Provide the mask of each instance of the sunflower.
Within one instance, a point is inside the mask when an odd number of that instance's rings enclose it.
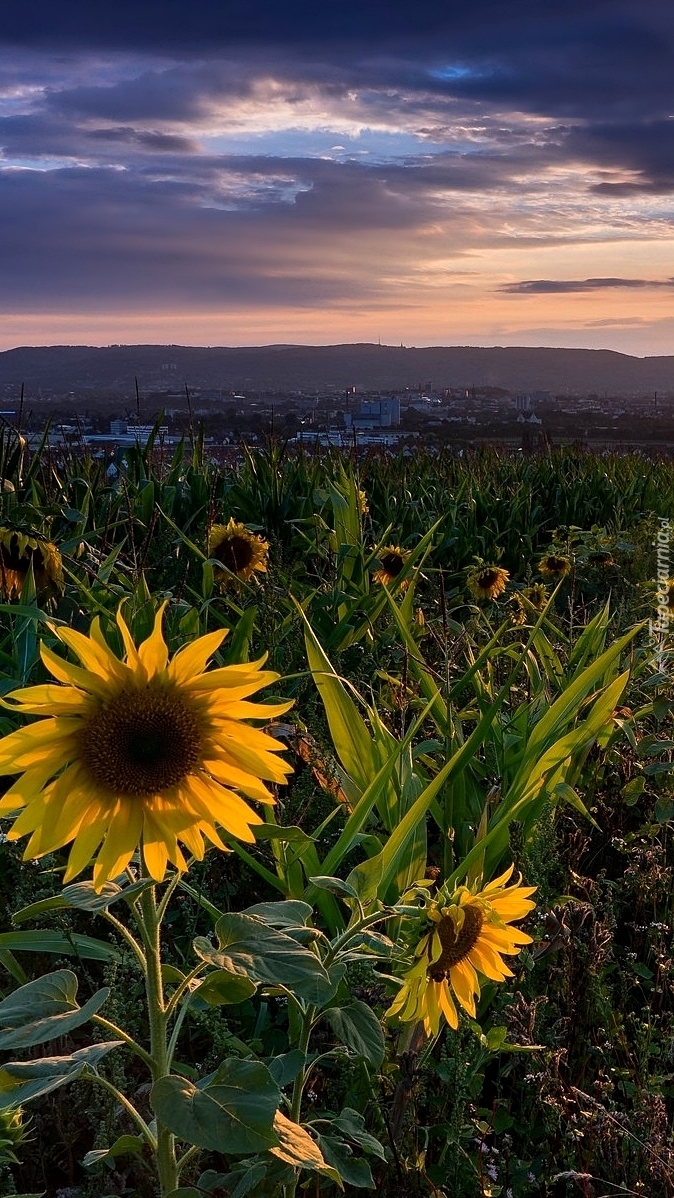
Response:
[[[538,569],[542,574],[556,581],[559,581],[570,573],[572,568],[572,563],[568,556],[549,553],[539,562]]]
[[[61,554],[54,544],[38,534],[0,526],[0,595],[8,600],[19,596],[32,564],[36,591],[40,594],[63,586],[62,561]]]
[[[357,489],[357,505],[358,511],[361,516],[366,516],[369,512],[369,507],[366,492],[362,489]]]
[[[410,550],[405,550],[398,546],[391,545],[384,548],[378,555],[378,560],[381,564],[379,569],[373,573],[373,579],[384,585],[388,585],[394,582],[401,573],[410,554]],[[401,587],[409,586],[409,580],[403,580]]]
[[[547,589],[543,583],[536,583],[524,589],[522,593],[523,597],[531,604],[534,609],[540,612],[546,607],[549,597]]]
[[[275,755],[282,747],[275,738],[243,722],[250,719],[265,720],[285,712],[291,704],[257,705],[246,699],[279,676],[261,669],[265,659],[206,671],[206,664],[227,634],[221,629],[182,647],[170,661],[162,632],[163,603],[149,637],[137,648],[119,610],[116,618],[126,651],[122,660],[111,651],[95,618],[88,636],[67,627],[51,627],[55,635],[75,653],[82,665],[71,665],[42,644],[42,661],[62,686],[49,683],[13,691],[3,702],[18,712],[45,717],[12,733],[0,741],[0,775],[18,775],[0,802],[0,816],[17,815],[7,837],[11,840],[30,835],[23,859],[38,858],[72,842],[64,882],[72,880],[95,857],[93,880],[97,890],[125,869],[139,844],[148,873],[158,882],[164,878],[168,860],[180,871],[188,868],[178,841],[197,859],[204,857],[204,839],[224,849],[217,827],[233,838],[253,842],[252,827],[263,820],[236,792],[265,804],[274,800],[263,780],[283,783],[292,769]]]
[[[587,560],[590,565],[596,568],[603,569],[607,569],[615,564],[612,554],[607,550],[601,550],[590,553]]]
[[[495,982],[500,982],[513,975],[502,957],[517,955],[523,945],[532,942],[530,936],[509,924],[528,914],[536,905],[528,898],[537,888],[506,884],[514,872],[512,867],[477,893],[462,885],[454,892],[448,906],[432,901],[427,914],[435,926],[418,943],[415,954],[417,961],[404,977],[401,989],[386,1015],[397,1016],[402,1022],[423,1021],[427,1035],[437,1035],[443,1015],[452,1028],[458,1028],[458,1015],[454,998],[472,1018],[476,1016],[476,1001],[480,996],[478,973]]]
[[[495,565],[485,565],[472,570],[467,579],[467,587],[476,600],[492,600],[498,597],[505,589],[510,576],[508,571]]]
[[[247,582],[256,571],[263,573],[267,571],[267,560],[269,545],[263,538],[252,533],[242,524],[230,518],[228,525],[216,524],[212,526],[208,540],[208,556],[218,560],[230,574],[226,574],[224,570],[216,570],[219,580],[225,584],[232,574],[240,581]]]
[[[527,619],[527,610],[522,597],[518,592],[511,597],[509,606],[511,621],[514,626],[521,626],[525,624]]]
[[[656,601],[658,609],[666,609],[670,616],[674,616],[674,578],[669,578],[657,588]]]

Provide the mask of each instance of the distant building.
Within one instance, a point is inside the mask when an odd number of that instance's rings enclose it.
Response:
[[[386,398],[380,398],[361,401],[357,414],[344,413],[344,421],[346,426],[357,430],[389,428],[400,426],[400,399],[396,396]]]
[[[531,395],[527,393],[518,393],[516,396],[516,408],[518,412],[527,412],[531,411]]]

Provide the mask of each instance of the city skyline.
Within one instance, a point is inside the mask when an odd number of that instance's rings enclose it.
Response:
[[[81,0],[29,0],[0,14],[0,350],[23,344],[174,343],[224,345],[363,342],[415,345],[530,345],[614,349],[637,355],[670,354],[674,345],[674,101],[671,83],[674,10],[662,0],[572,1],[555,9],[530,0],[488,0],[476,10],[421,0],[417,3],[289,3],[119,2],[104,11]]]

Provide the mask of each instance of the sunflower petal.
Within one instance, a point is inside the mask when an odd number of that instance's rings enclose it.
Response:
[[[131,799],[123,799],[117,801],[111,815],[106,837],[95,861],[93,879],[95,891],[100,891],[105,883],[120,875],[128,864],[139,842],[143,826],[143,813],[141,805]]]
[[[254,662],[228,665],[206,672],[190,680],[187,686],[190,691],[209,691],[218,688],[228,688],[246,685],[251,681],[257,679],[260,688],[277,681],[281,675],[274,671],[265,671],[261,669],[268,657],[267,652]]]
[[[77,687],[96,696],[102,697],[107,694],[109,687],[107,680],[98,674],[74,665],[64,660],[45,645],[40,644],[40,653],[42,661],[56,679],[65,684]]]
[[[232,835],[252,844],[255,839],[250,826],[262,823],[262,818],[241,798],[232,791],[226,789],[210,779],[196,775],[191,775],[184,784],[189,790],[193,805],[199,810],[202,817],[216,822]]]
[[[274,796],[260,779],[252,774],[222,760],[205,759],[203,765],[204,770],[213,775],[216,780],[228,787],[233,787],[241,791],[249,797],[262,803],[271,804],[275,802]]]
[[[227,628],[200,637],[195,641],[184,646],[176,652],[168,667],[168,676],[171,682],[180,685],[188,683],[203,673],[209,660],[218,649],[228,634]]]
[[[129,673],[128,669],[112,652],[108,647],[98,643],[74,629],[64,626],[52,627],[52,631],[77,655],[86,671],[97,674],[105,680],[113,680],[123,683],[127,681]]]
[[[123,604],[120,604],[116,614],[116,621],[120,631],[122,638],[126,655],[126,663],[134,672],[139,670],[140,659],[138,651],[122,612]]]
[[[447,983],[443,982],[440,986],[439,999],[440,1008],[451,1028],[457,1030],[459,1025],[458,1014]]]
[[[450,977],[452,989],[462,1007],[474,1018],[476,1013],[475,999],[481,994],[475,970],[465,958],[464,959],[450,969]]]
[[[168,649],[162,634],[162,620],[168,601],[164,601],[160,606],[156,614],[153,630],[149,637],[141,644],[138,650],[138,657],[149,681],[166,670],[168,661]]]
[[[87,695],[80,689],[70,686],[57,686],[53,682],[15,690],[1,700],[3,706],[11,710],[17,710],[22,713],[44,715],[79,714],[89,701]]]

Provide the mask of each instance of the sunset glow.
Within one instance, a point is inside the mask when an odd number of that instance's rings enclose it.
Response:
[[[250,5],[250,19],[216,20],[208,4],[190,5],[190,34],[150,4],[116,6],[114,15],[83,17],[77,0],[59,5],[59,18],[49,18],[46,0],[0,17],[0,225],[3,245],[0,260],[0,349],[22,344],[140,342],[199,344],[366,341],[394,344],[502,344],[606,347],[640,355],[670,353],[674,338],[674,238],[672,223],[674,114],[670,111],[672,9],[663,3],[567,4],[557,17],[534,3],[489,4],[471,17],[436,4],[372,5],[366,20],[356,4],[326,7]]]

